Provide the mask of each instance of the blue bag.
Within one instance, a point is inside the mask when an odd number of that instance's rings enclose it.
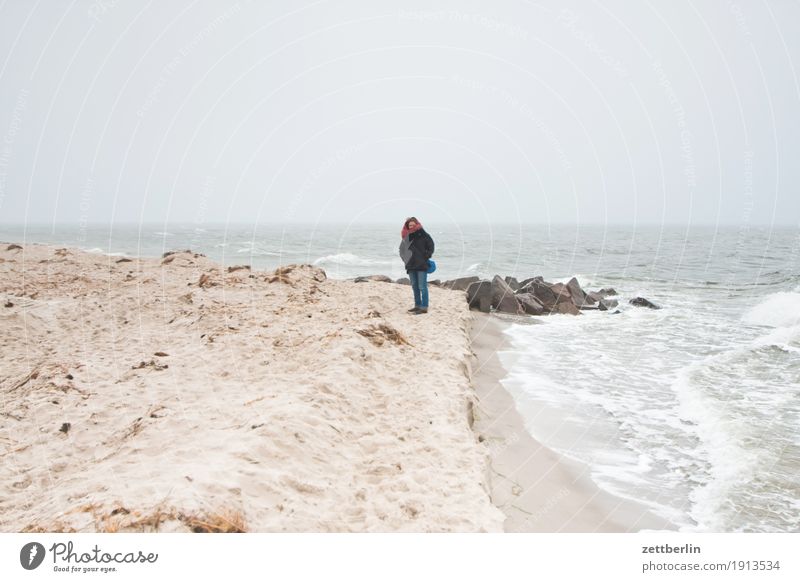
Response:
[[[436,263],[432,259],[428,259],[429,267],[428,265],[427,273],[430,274],[436,271]]]

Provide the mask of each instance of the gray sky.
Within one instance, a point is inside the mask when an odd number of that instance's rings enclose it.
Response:
[[[204,2],[8,0],[0,5],[0,222],[239,222],[394,221],[413,213],[429,222],[677,223],[800,224],[800,3],[793,1],[463,2],[405,2],[402,9],[378,2]]]

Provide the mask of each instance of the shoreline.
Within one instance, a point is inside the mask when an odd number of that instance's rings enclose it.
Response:
[[[635,501],[621,498],[601,489],[591,478],[589,466],[567,458],[537,441],[527,431],[514,397],[500,382],[507,374],[496,353],[509,345],[503,330],[513,318],[505,318],[474,312],[470,333],[472,352],[470,371],[476,399],[473,428],[480,441],[487,443],[490,457],[487,476],[492,502],[506,515],[504,532],[635,532],[645,530],[676,530],[676,526]]]

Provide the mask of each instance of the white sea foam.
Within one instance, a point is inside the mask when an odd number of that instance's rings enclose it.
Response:
[[[791,327],[800,326],[800,292],[777,292],[768,296],[760,303],[749,310],[742,319],[745,323],[775,327]]]
[[[672,386],[678,398],[681,418],[690,421],[685,430],[696,435],[700,441],[700,452],[709,464],[710,479],[694,488],[690,495],[692,506],[689,513],[697,523],[697,527],[692,529],[712,531],[723,531],[726,526],[721,510],[733,486],[751,476],[756,466],[756,454],[744,448],[742,442],[744,435],[740,434],[738,422],[726,413],[726,403],[709,396],[695,380],[695,374],[713,362],[732,357],[731,352],[723,352],[693,363],[680,370]]]
[[[329,265],[327,264],[350,266],[374,266],[389,265],[390,261],[375,260],[366,258],[350,253],[336,253],[338,254],[327,255],[316,259],[313,264],[316,265]]]
[[[248,246],[240,248],[235,251],[240,254],[248,254],[254,256],[281,256],[281,253],[260,248],[256,247]]]

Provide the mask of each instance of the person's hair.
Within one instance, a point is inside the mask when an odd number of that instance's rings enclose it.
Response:
[[[405,221],[404,226],[407,230],[409,227],[409,223],[412,221],[417,222],[415,223],[419,224],[419,220],[416,217],[412,216],[413,217],[408,217]]]

